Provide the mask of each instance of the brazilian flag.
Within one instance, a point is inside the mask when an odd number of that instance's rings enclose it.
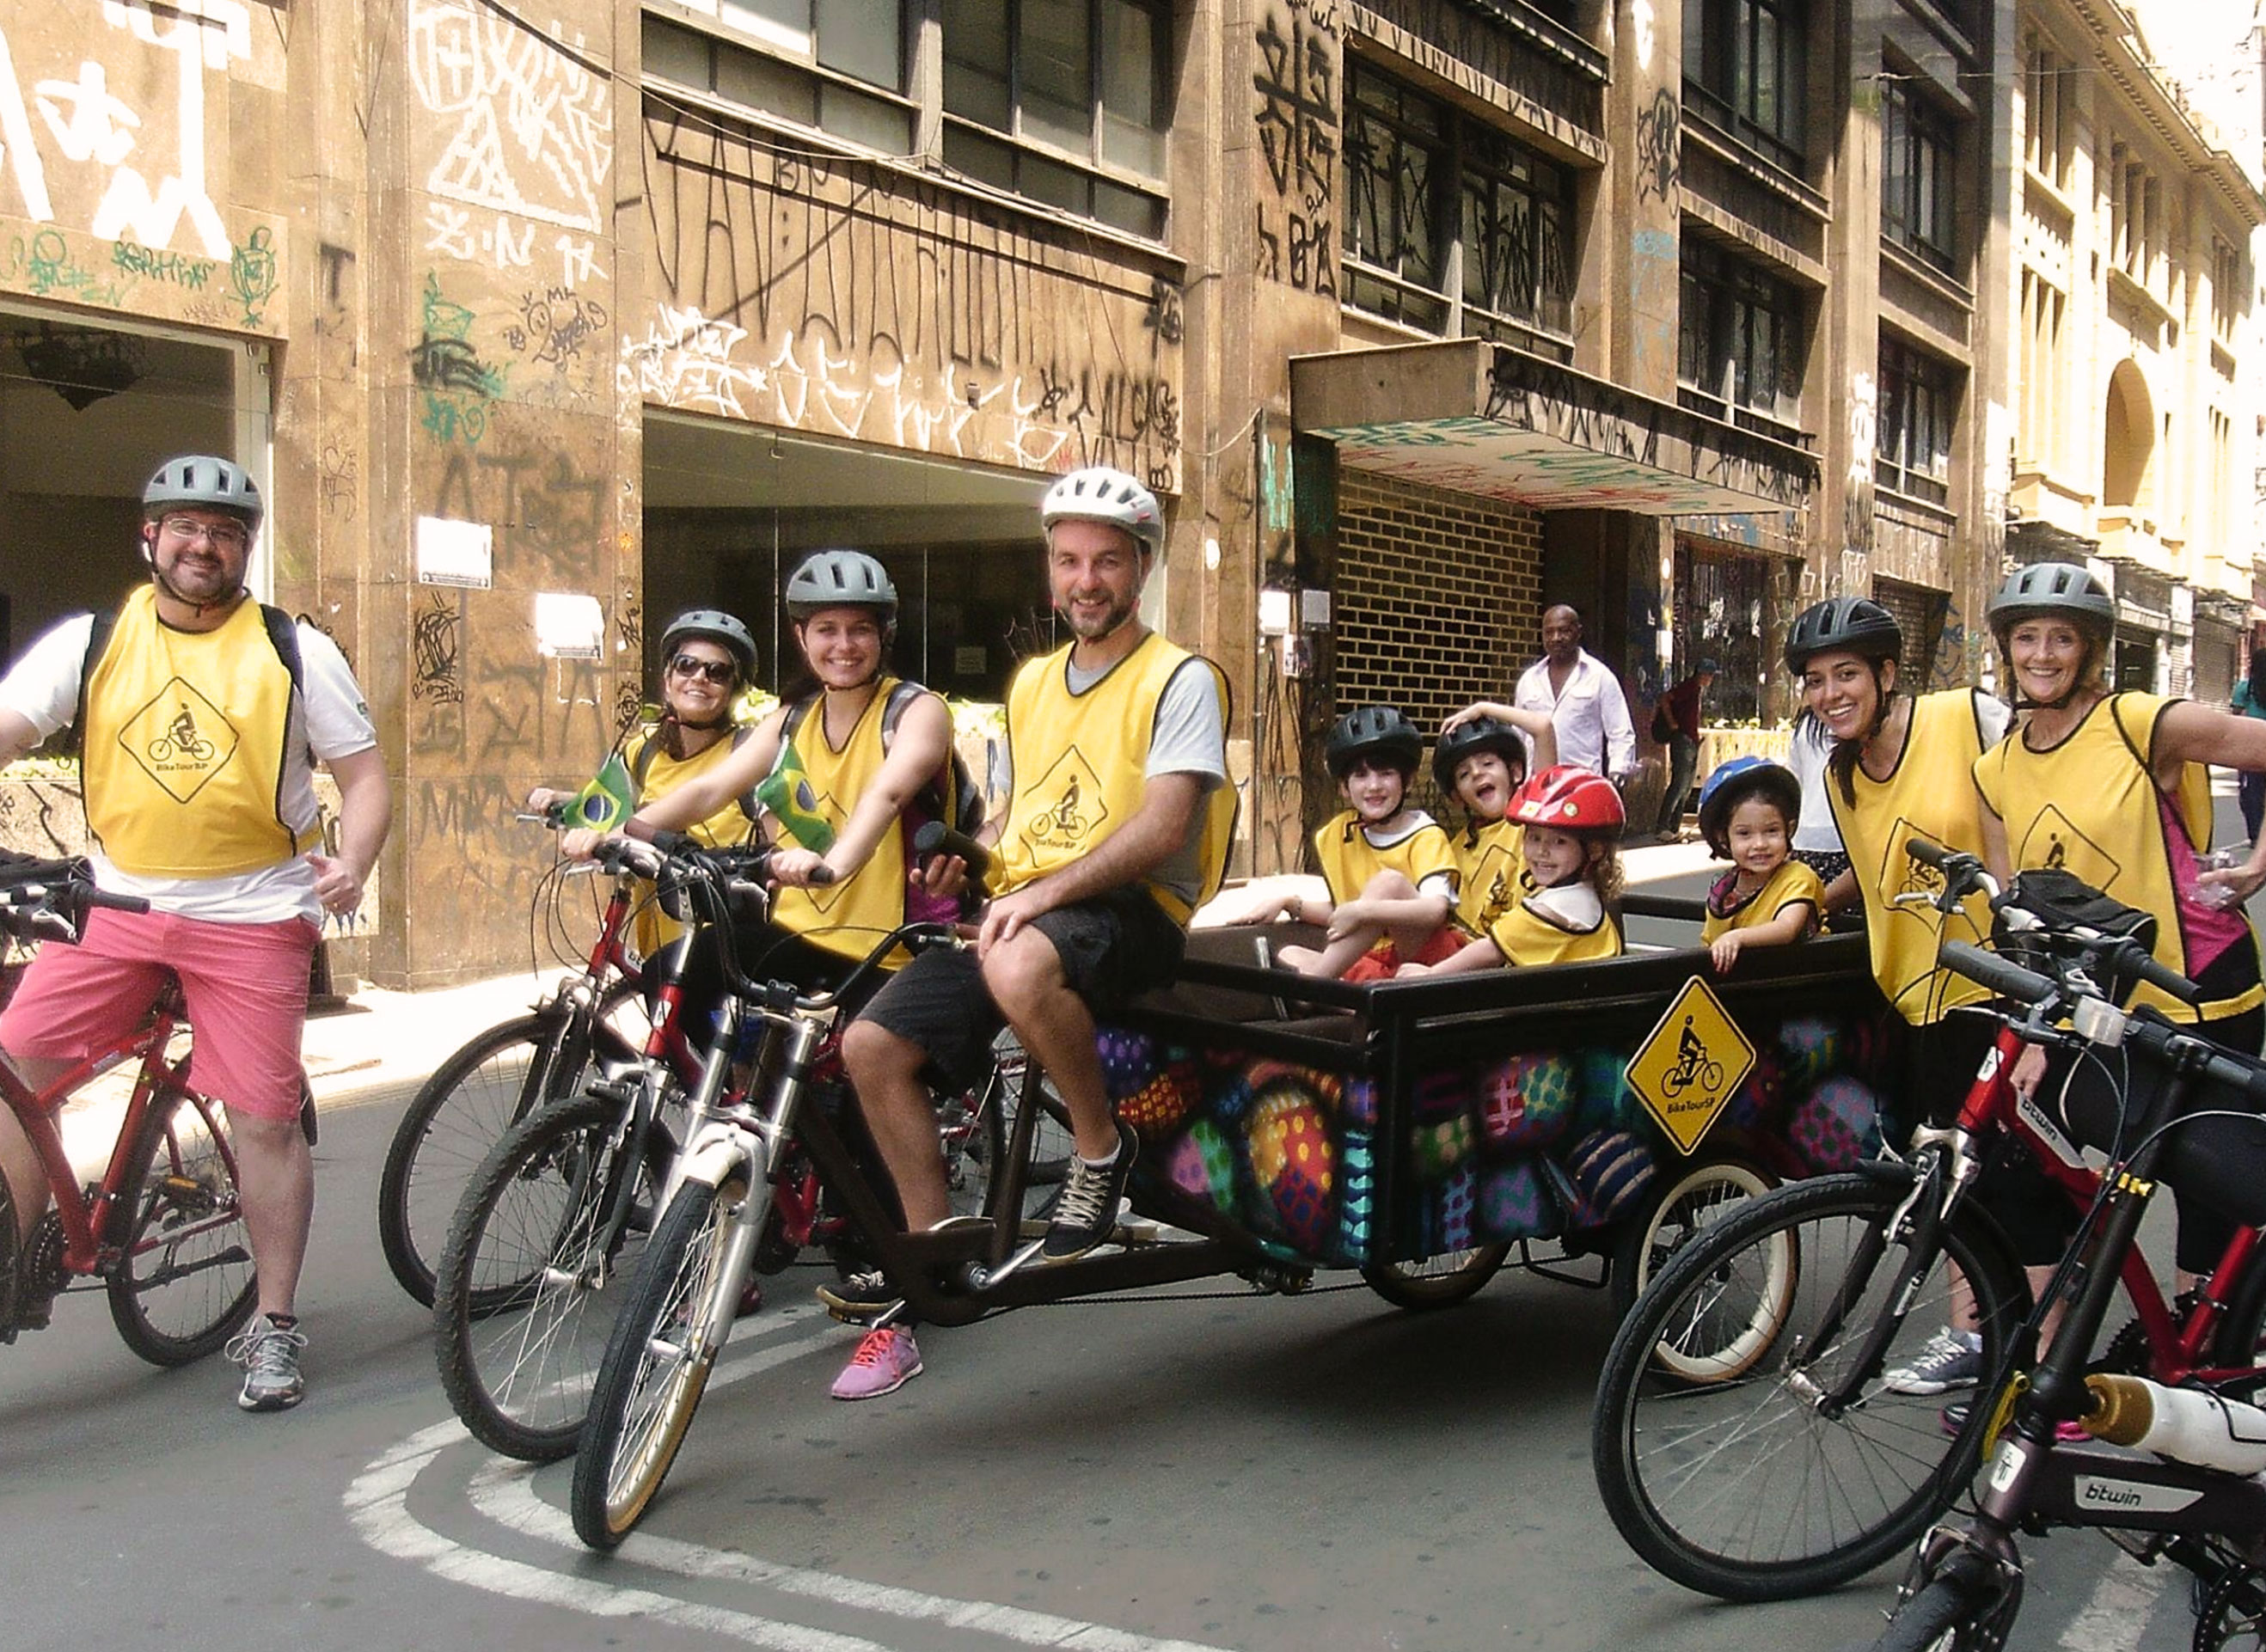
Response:
[[[781,829],[799,846],[815,854],[823,854],[833,846],[837,835],[832,825],[818,809],[816,795],[791,739],[785,742],[772,771],[755,786],[755,798],[778,822]]]
[[[610,755],[603,766],[566,806],[563,815],[566,825],[604,831],[617,828],[634,812],[636,801],[634,783],[618,752]]]

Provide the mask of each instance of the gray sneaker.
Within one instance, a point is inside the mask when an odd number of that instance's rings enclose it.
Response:
[[[1933,1336],[1908,1363],[1884,1372],[1883,1385],[1890,1392],[1917,1396],[1930,1396],[1975,1385],[1982,1374],[1982,1346],[1979,1334],[1945,1328]]]
[[[281,1411],[295,1407],[304,1396],[304,1382],[298,1359],[309,1339],[295,1327],[285,1327],[264,1317],[230,1343],[225,1356],[245,1369],[246,1373],[238,1402],[241,1409],[256,1412]]]

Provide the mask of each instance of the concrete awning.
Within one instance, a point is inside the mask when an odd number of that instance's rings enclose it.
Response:
[[[1820,479],[1816,457],[1799,448],[1627,390],[1497,342],[1464,340],[1295,357],[1291,361],[1291,413],[1297,432],[1333,440],[1342,466],[1548,509],[1605,508],[1655,515],[1729,515],[1799,509],[1810,501]]]

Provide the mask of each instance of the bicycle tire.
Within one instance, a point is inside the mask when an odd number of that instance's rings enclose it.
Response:
[[[632,1224],[611,1234],[606,1231],[624,1173],[641,1176],[648,1202],[657,1195],[666,1158],[648,1151],[642,1165],[626,1166],[629,1121],[619,1100],[586,1093],[552,1105],[511,1129],[485,1160],[467,1188],[439,1258],[433,1317],[435,1356],[443,1392],[472,1436],[499,1453],[528,1461],[552,1461],[572,1451],[587,1414],[591,1387],[630,1274],[644,1248],[644,1235]]]
[[[0,1174],[0,1344],[12,1341],[18,1328],[16,1316],[18,1263],[18,1226],[11,1188],[4,1174]]]
[[[723,1280],[720,1270],[749,1183],[737,1171],[718,1188],[691,1181],[681,1186],[654,1235],[609,1339],[579,1444],[569,1496],[573,1525],[584,1544],[602,1551],[617,1547],[647,1512],[682,1446],[731,1321],[716,1299],[727,1288],[736,1294],[739,1282]],[[698,1346],[688,1337],[664,1334],[705,1316],[720,1327],[713,1346]]]
[[[1743,1159],[1720,1156],[1689,1164],[1651,1199],[1641,1214],[1626,1221],[1613,1245],[1608,1277],[1609,1297],[1617,1319],[1625,1319],[1650,1280],[1673,1254],[1739,1205],[1772,1190],[1779,1183],[1770,1173]]]
[[[106,1283],[110,1308],[119,1334],[134,1354],[156,1365],[170,1367],[190,1363],[220,1349],[251,1316],[257,1300],[257,1281],[225,1115],[218,1103],[168,1085],[156,1093],[133,1145],[121,1193],[108,1222],[108,1240],[120,1255]]]
[[[1466,1302],[1492,1280],[1503,1265],[1511,1246],[1497,1241],[1414,1261],[1371,1263],[1362,1268],[1362,1278],[1376,1294],[1395,1307],[1416,1312],[1444,1308]]]
[[[545,1105],[574,1096],[588,1083],[591,1049],[625,1062],[636,1053],[605,1021],[637,991],[633,983],[620,981],[603,996],[588,1049],[570,1046],[577,1018],[559,1005],[501,1022],[475,1035],[437,1066],[411,1100],[390,1143],[380,1181],[377,1217],[382,1251],[397,1283],[422,1306],[433,1305],[435,1261],[467,1184],[488,1153],[509,1129]]]
[[[1940,1425],[1941,1398],[1890,1393],[1875,1371],[1853,1401],[1832,1415],[1803,1396],[1842,1384],[1845,1363],[1902,1297],[1903,1316],[1880,1363],[1887,1370],[1911,1356],[1948,1317],[1948,1261],[1965,1271],[1977,1293],[1985,1371],[1997,1371],[2028,1308],[2028,1290],[1992,1226],[1965,1209],[1944,1229],[1934,1257],[1905,1294],[1893,1290],[1904,1252],[1893,1246],[1853,1288],[1847,1270],[1854,1247],[1878,1242],[1909,1186],[1853,1173],[1799,1181],[1750,1202],[1670,1259],[1620,1327],[1601,1371],[1592,1436],[1592,1468],[1607,1511],[1633,1549],[1656,1570],[1692,1590],[1740,1602],[1810,1594],[1854,1579],[1910,1545],[1972,1473],[1991,1407],[1976,1402],[1960,1435],[1947,1443]],[[1850,1303],[1830,1339],[1825,1316],[1842,1300]],[[1678,1362],[1663,1370],[1663,1345]]]

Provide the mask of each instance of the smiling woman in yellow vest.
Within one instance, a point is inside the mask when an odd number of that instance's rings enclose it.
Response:
[[[2015,570],[1992,601],[1989,617],[2020,709],[2017,727],[1975,764],[1988,859],[1996,874],[2054,866],[2157,918],[2156,960],[2201,984],[2204,1001],[2191,1007],[2143,983],[2131,998],[2245,1054],[2258,1055],[2266,1024],[2257,941],[2240,903],[2266,882],[2266,844],[2242,867],[2205,873],[2197,864],[2211,842],[2211,763],[2250,771],[2266,769],[2266,724],[2150,693],[2109,691],[2102,675],[2116,615],[2112,594],[2087,568],[2048,562]],[[2182,1205],[2178,1258],[2182,1270],[2208,1271],[2232,1228],[2206,1211]]]
[[[764,954],[765,966],[799,981],[839,975],[843,965],[863,960],[881,938],[907,921],[956,918],[959,903],[915,891],[909,881],[910,837],[930,818],[964,823],[952,752],[950,715],[939,696],[888,675],[884,668],[895,628],[898,594],[880,562],[855,550],[823,550],[807,557],[788,579],[786,601],[802,663],[816,686],[786,699],[735,750],[667,795],[640,808],[630,830],[682,829],[747,797],[760,783],[793,801],[793,830],[773,816],[771,874],[778,886],[771,914],[774,925],[826,957],[775,945]],[[904,961],[901,953],[884,961],[893,969]]]

